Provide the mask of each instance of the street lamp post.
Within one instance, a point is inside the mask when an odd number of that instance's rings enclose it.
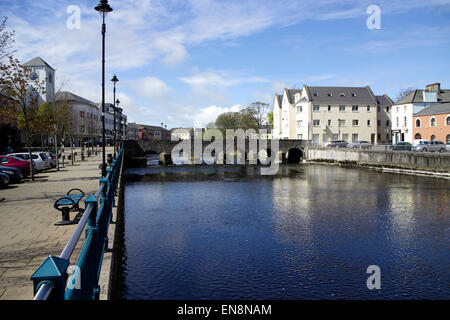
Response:
[[[114,84],[114,95],[113,99],[114,105],[114,130],[113,144],[114,148],[114,160],[116,157],[116,83],[119,82],[119,81],[116,75],[114,75],[114,76],[111,80]],[[119,101],[118,99],[117,101]]]
[[[103,177],[106,177],[106,154],[105,149],[106,145],[105,126],[105,40],[106,30],[105,19],[108,13],[114,11],[109,5],[107,0],[100,0],[100,3],[94,9],[99,12],[102,18],[102,136],[103,140],[102,147],[102,163],[101,167]]]
[[[118,107],[115,107],[115,114],[120,108],[119,109],[120,102],[118,98],[115,102],[115,105]],[[119,145],[121,144],[115,144],[115,149],[116,147],[118,152],[119,149]],[[120,125],[120,123],[121,119],[119,118],[118,120]],[[119,125],[119,130],[120,130],[120,126]],[[118,132],[120,133],[120,131]],[[120,135],[118,136],[120,137]],[[120,142],[120,138],[119,139]]]
[[[119,134],[120,140],[122,142],[123,131],[122,126],[122,114],[123,110],[122,108],[118,108],[119,116],[119,128],[120,136]]]

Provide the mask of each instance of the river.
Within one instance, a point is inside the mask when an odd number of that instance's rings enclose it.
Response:
[[[177,300],[224,299],[450,299],[449,279],[450,185],[449,180],[377,172],[368,170],[309,164],[305,165],[282,165],[278,176],[260,177],[258,169],[239,167],[164,167],[152,166],[145,169],[129,169],[125,192],[125,253],[123,260],[123,299]],[[369,290],[366,283],[371,274],[366,273],[370,265],[379,266],[381,274],[381,289]]]

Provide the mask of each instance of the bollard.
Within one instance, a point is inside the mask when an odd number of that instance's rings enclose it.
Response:
[[[56,226],[63,226],[76,224],[76,222],[70,220],[70,208],[66,207],[62,208],[62,219],[61,221],[54,224]]]

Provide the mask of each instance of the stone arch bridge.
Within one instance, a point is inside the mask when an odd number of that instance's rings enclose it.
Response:
[[[173,149],[183,141],[149,140],[151,141],[125,141],[125,157],[128,159],[138,157],[142,157],[151,154],[171,155]],[[299,162],[305,156],[305,149],[310,142],[306,140],[278,140],[279,144],[278,153],[275,159],[277,159],[281,162]],[[238,145],[236,139],[234,145],[236,150],[245,154],[246,159],[248,160],[249,147],[254,143],[258,147],[258,151],[260,151],[261,141],[257,140],[253,140],[245,139],[245,150],[240,151],[237,147]],[[264,141],[267,148],[267,155],[272,158],[272,140]],[[202,144],[202,151],[213,142],[203,141]],[[189,143],[191,147],[191,154],[194,154],[194,142],[192,139]],[[223,145],[223,149],[226,153],[226,142],[224,139]]]

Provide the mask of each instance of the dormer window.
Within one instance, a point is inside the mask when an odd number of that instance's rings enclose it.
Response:
[[[334,95],[332,93],[328,93],[328,97],[332,97]]]
[[[340,95],[341,97],[345,97],[345,93],[340,93]]]
[[[356,97],[356,93],[352,93],[352,97]]]
[[[319,96],[317,92],[313,93],[314,98],[315,97],[318,97]]]

